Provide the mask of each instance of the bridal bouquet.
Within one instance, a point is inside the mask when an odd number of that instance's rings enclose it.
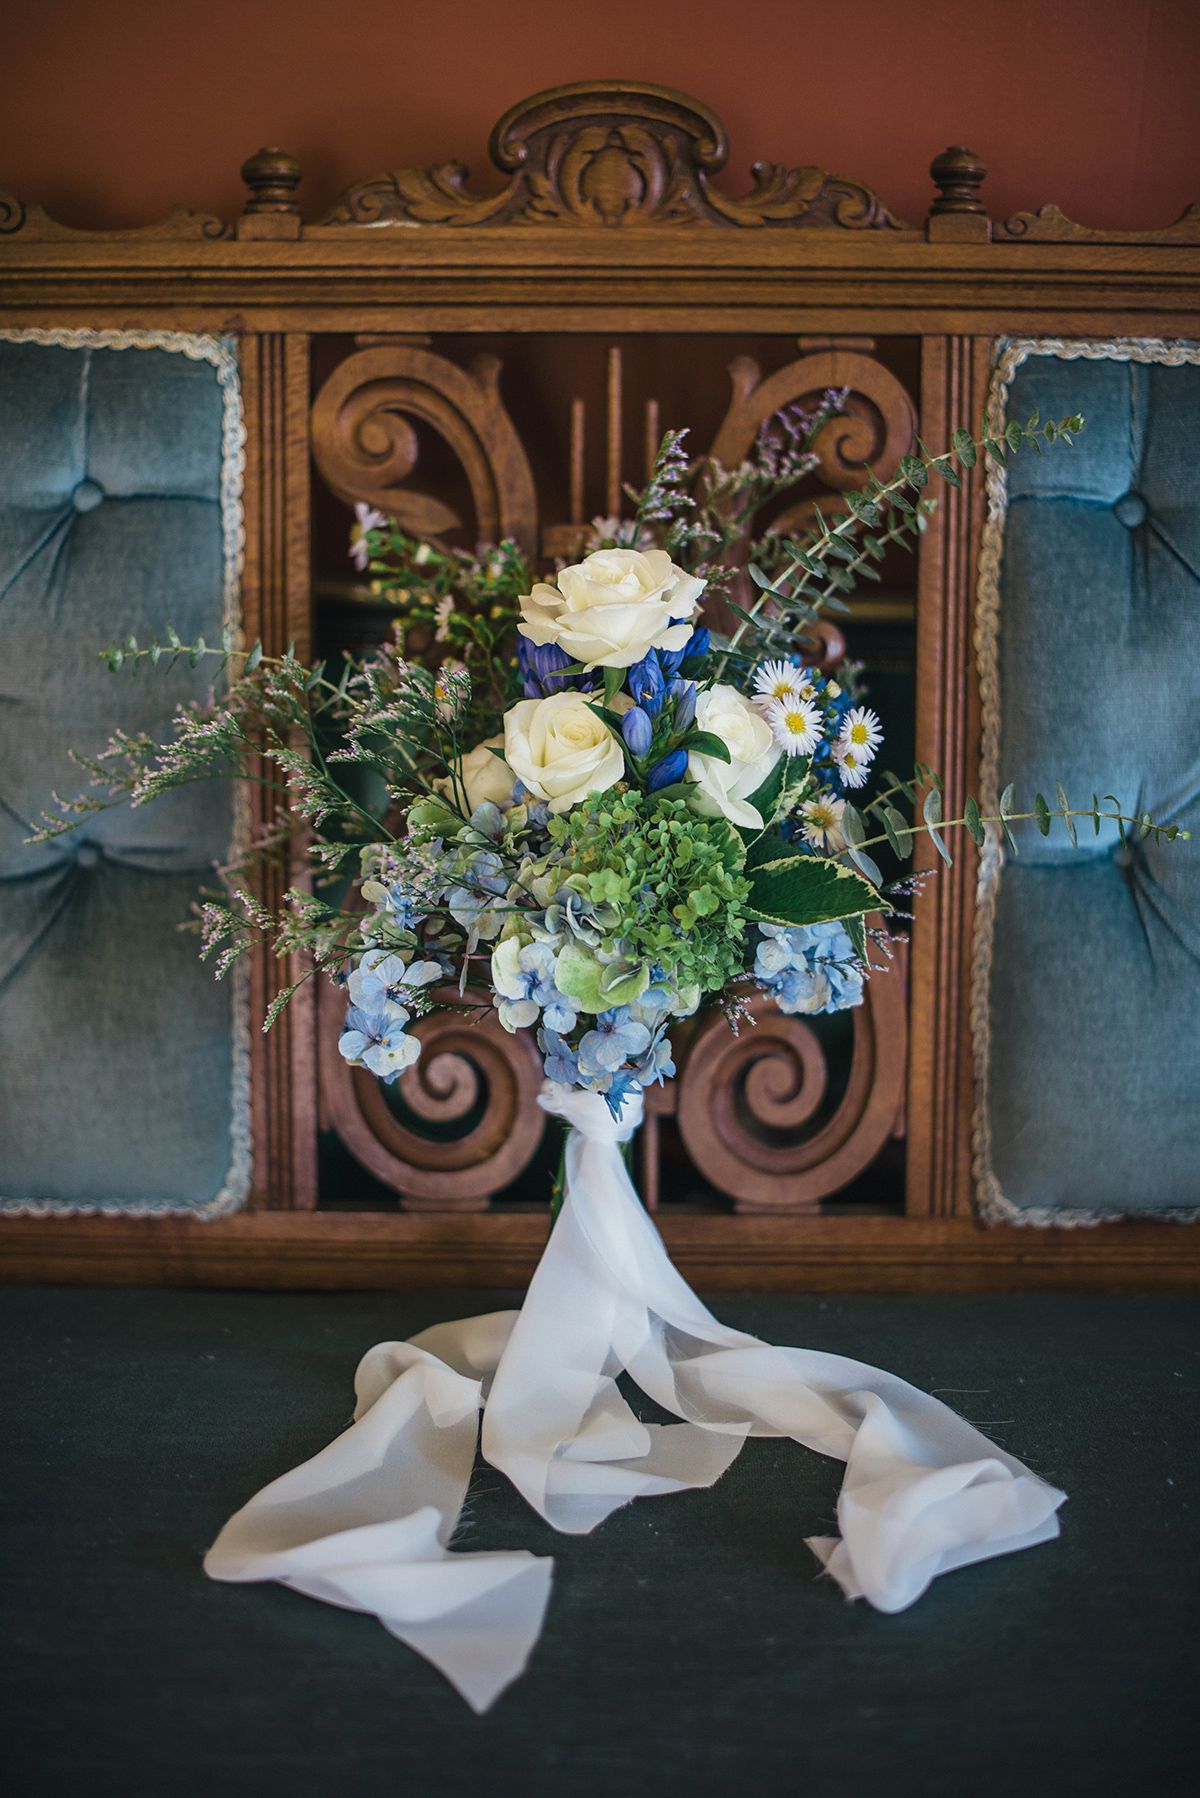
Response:
[[[870,942],[910,881],[885,882],[871,849],[905,858],[922,830],[948,861],[944,824],[1007,833],[1017,813],[1010,786],[991,820],[968,798],[962,819],[943,820],[940,782],[928,767],[871,783],[882,737],[850,666],[823,672],[816,618],[926,521],[930,475],[956,485],[956,465],[1073,435],[1083,422],[1009,424],[1004,441],[956,432],[951,455],[914,454],[796,537],[751,533],[756,510],[812,466],[811,436],[842,402],[833,392],[814,416],[780,415],[740,470],[688,465],[677,433],[668,437],[632,520],[596,520],[589,552],[545,582],[532,579],[511,543],[470,556],[412,541],[363,508],[353,550],[397,615],[389,642],[338,671],[223,645],[114,642],[110,666],[217,655],[231,678],[209,707],[181,714],[173,743],[120,736],[88,767],[109,796],[64,802],[53,835],[100,807],[220,773],[268,779],[286,795],[275,820],[225,873],[226,892],[203,907],[204,948],[222,973],[253,941],[302,952],[347,989],[341,1055],[390,1082],[420,1056],[410,1024],[434,1003],[495,1011],[507,1031],[535,1031],[547,1078],[540,1102],[567,1122],[562,1205],[521,1309],[448,1324],[370,1350],[357,1370],[355,1424],[311,1461],[267,1486],[224,1525],[204,1564],[218,1581],[278,1580],[315,1598],[372,1614],[440,1669],[480,1712],[520,1673],[542,1627],[553,1562],[522,1552],[471,1554],[450,1549],[479,1446],[557,1530],[586,1533],[631,1499],[711,1486],[750,1435],[784,1436],[846,1463],[836,1536],[809,1536],[807,1545],[844,1594],[891,1613],[913,1603],[937,1574],[1055,1537],[1061,1494],[935,1398],[854,1359],[764,1343],[721,1324],[682,1281],[629,1180],[620,1151],[641,1121],[644,1087],[672,1073],[669,1027],[709,998],[737,1021],[749,983],[790,1012],[832,1011],[861,1002]],[[254,892],[253,864],[301,848],[315,865],[317,890],[295,887],[274,912]],[[624,1370],[676,1423],[643,1423],[616,1382]],[[1057,814],[1074,840],[1075,818],[1059,785],[1055,812],[1039,793],[1030,816],[1045,834]],[[699,607],[717,596],[736,623],[719,636]],[[1143,835],[1178,832],[1091,806]]]
[[[954,485],[983,450],[1002,457],[1027,444],[1070,442],[1083,420],[1009,425],[1004,442],[957,431],[950,455],[906,455],[893,479],[850,492],[798,537],[751,536],[755,512],[817,463],[811,440],[845,400],[832,390],[813,413],[779,413],[738,471],[686,461],[682,432],[668,433],[631,520],[596,519],[590,552],[546,581],[532,579],[511,542],[472,557],[408,539],[381,514],[359,506],[351,552],[397,615],[393,635],[374,653],[339,670],[203,643],[115,641],[106,652],[110,667],[216,655],[231,679],[209,709],[184,712],[168,746],[119,734],[90,769],[110,797],[62,801],[49,835],[108,802],[144,803],[171,787],[221,770],[251,780],[272,760],[288,786],[287,802],[202,909],[203,953],[216,953],[218,974],[264,935],[281,955],[298,949],[344,986],[349,1006],[339,1048],[348,1062],[392,1082],[420,1056],[409,1025],[436,1004],[495,1008],[505,1030],[535,1030],[548,1081],[602,1095],[615,1117],[628,1095],[673,1073],[669,1027],[707,1000],[723,1003],[735,1028],[749,988],[768,992],[785,1013],[833,1011],[861,1003],[871,937],[887,952],[882,920],[913,883],[885,885],[871,848],[908,857],[915,831],[927,831],[946,861],[939,776],[926,767],[870,785],[882,740],[878,717],[860,701],[855,666],[820,672],[823,642],[808,634],[822,610],[846,610],[844,593],[876,573],[888,543],[912,544],[926,523],[930,475]],[[297,839],[319,871],[316,891],[293,887],[278,913],[264,908],[247,876],[256,859],[294,852]],[[1011,787],[990,822],[970,799],[960,820],[978,842],[1019,815],[1074,824],[1065,796],[1018,815]],[[721,637],[701,620],[702,602],[722,598],[737,627]],[[359,898],[345,902],[348,870]]]

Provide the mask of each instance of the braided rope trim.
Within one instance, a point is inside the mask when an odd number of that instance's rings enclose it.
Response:
[[[223,549],[223,623],[232,630],[235,643],[242,643],[240,589],[245,540],[242,498],[245,468],[245,440],[236,340],[229,338],[155,330],[0,328],[0,341],[89,350],[157,349],[214,365],[222,392],[223,408],[220,496]],[[0,1213],[30,1216],[184,1216],[207,1219],[228,1215],[242,1208],[249,1195],[253,1173],[251,1110],[251,1051],[249,967],[239,958],[232,971],[231,1160],[219,1192],[199,1206],[152,1199],[121,1205],[86,1205],[50,1199],[30,1201],[0,1199]],[[249,844],[251,825],[250,798],[244,783],[235,784],[230,860],[240,856]]]
[[[1005,857],[1002,833],[989,823],[980,857],[972,948],[969,1023],[975,1063],[976,1099],[973,1126],[973,1166],[979,1214],[985,1222],[1037,1227],[1085,1228],[1125,1218],[1190,1222],[1200,1218],[1200,1208],[1142,1209],[1134,1211],[1018,1206],[1003,1193],[993,1163],[989,1108],[990,1045],[991,1041],[990,986],[994,947],[996,899]],[[981,541],[974,634],[981,702],[980,806],[984,814],[998,811],[999,750],[1001,721],[999,671],[1000,581],[1008,497],[1006,466],[990,457],[987,472],[988,510]],[[1149,338],[1081,339],[999,339],[987,410],[989,434],[1000,440],[1005,426],[1009,388],[1018,369],[1030,356],[1151,363],[1167,366],[1200,364],[1200,346]]]

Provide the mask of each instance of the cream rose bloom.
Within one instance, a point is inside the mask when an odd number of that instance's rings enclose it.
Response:
[[[675,566],[666,551],[616,548],[595,551],[581,563],[561,569],[555,586],[539,582],[521,602],[523,621],[519,632],[535,645],[553,643],[586,667],[605,666],[626,668],[641,660],[651,648],[681,650],[691,635],[699,597],[706,583]]]
[[[505,742],[504,736],[496,736],[485,741],[463,757],[458,766],[459,777],[466,794],[467,810],[470,814],[482,803],[490,801],[498,806],[506,805],[511,798],[517,777],[512,768],[493,753],[493,749],[503,750]],[[448,798],[458,798],[450,778],[433,781],[434,789]]]
[[[704,753],[688,752],[688,773],[697,784],[697,792],[690,800],[693,809],[705,816],[723,815],[736,825],[761,830],[766,822],[748,801],[784,751],[776,744],[770,727],[746,699],[731,686],[718,684],[697,697],[695,728],[715,735],[728,747],[731,759],[728,764]]]
[[[508,764],[533,795],[548,804],[551,812],[562,813],[581,802],[589,793],[609,790],[624,773],[624,754],[612,734],[581,693],[566,690],[543,699],[522,700],[505,714],[504,748]]]

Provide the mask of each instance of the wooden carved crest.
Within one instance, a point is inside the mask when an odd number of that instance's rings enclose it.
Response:
[[[550,90],[514,106],[494,127],[488,148],[494,165],[511,177],[499,194],[475,195],[466,186],[468,170],[459,162],[383,174],[352,185],[321,226],[514,225],[625,228],[682,224],[749,227],[786,227],[908,230],[865,184],[816,169],[761,162],[754,166],[752,192],[731,200],[710,183],[727,161],[728,141],[723,124],[708,107],[674,90],[637,82],[585,82]]]

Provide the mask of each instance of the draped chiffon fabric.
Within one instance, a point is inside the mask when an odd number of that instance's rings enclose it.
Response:
[[[1063,1496],[939,1401],[892,1375],[845,1357],[769,1344],[719,1323],[674,1268],[627,1175],[620,1149],[641,1121],[641,1095],[626,1101],[618,1123],[601,1096],[547,1083],[540,1103],[568,1123],[566,1198],[521,1309],[434,1326],[408,1341],[377,1344],[358,1366],[355,1422],[315,1458],[267,1486],[227,1523],[204,1561],[210,1578],[227,1581],[273,1579],[325,1602],[376,1614],[388,1630],[438,1667],[476,1711],[483,1711],[522,1672],[539,1635],[551,1589],[552,1560],[524,1552],[456,1553],[449,1547],[470,1479],[482,1416],[482,1453],[556,1530],[587,1534],[631,1499],[711,1486],[733,1462],[747,1436],[785,1436],[847,1464],[838,1506],[839,1537],[807,1537],[808,1546],[846,1595],[892,1613],[911,1605],[939,1573],[1054,1538]],[[617,1387],[622,1371],[679,1423],[642,1424]]]

